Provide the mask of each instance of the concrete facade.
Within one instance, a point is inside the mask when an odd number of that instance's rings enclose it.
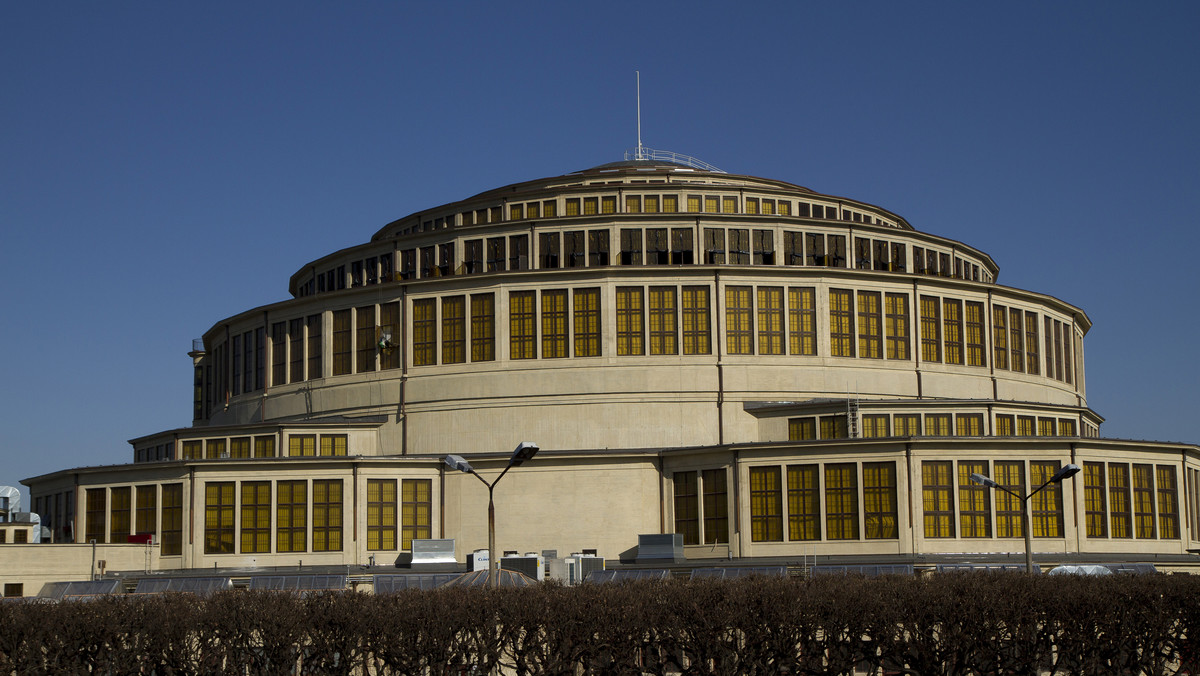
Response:
[[[157,570],[380,563],[400,555],[410,537],[455,538],[459,561],[486,544],[486,491],[474,478],[448,471],[439,458],[449,453],[467,456],[485,477],[496,475],[518,441],[535,441],[543,451],[497,486],[498,547],[518,551],[594,549],[606,559],[628,558],[640,533],[687,532],[689,558],[921,562],[1006,556],[1024,547],[1005,500],[967,485],[964,460],[980,464],[986,475],[1006,471],[1010,486],[1036,487],[1044,473],[1073,462],[1087,470],[1039,499],[1034,521],[1035,550],[1070,560],[1115,556],[1187,569],[1198,538],[1200,451],[1195,445],[1105,440],[1100,435],[1101,417],[1087,406],[1083,341],[1092,324],[1083,310],[1046,294],[999,285],[997,263],[968,244],[921,232],[887,209],[781,182],[642,159],[507,186],[402,218],[377,231],[368,242],[307,263],[289,279],[290,299],[218,320],[192,349],[194,425],[132,440],[134,462],[122,466],[76,468],[26,480],[36,510],[58,540],[119,542],[139,534],[155,536]]]

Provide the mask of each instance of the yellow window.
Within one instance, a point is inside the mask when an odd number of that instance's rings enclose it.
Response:
[[[752,542],[782,541],[782,504],[780,467],[753,467],[749,469],[750,477],[751,529]]]
[[[677,320],[678,312],[675,287],[649,287],[649,329],[650,355],[669,355],[678,354],[678,331]]]
[[[787,467],[788,497],[789,541],[808,541],[819,540],[821,536],[820,521],[820,501],[819,466],[815,464],[791,465]]]
[[[789,299],[789,353],[793,355],[815,356],[817,354],[816,331],[815,289],[811,287],[791,287],[788,289]]]
[[[276,485],[276,552],[304,552],[307,548],[307,482],[302,481],[279,481]]]
[[[817,440],[816,425],[816,419],[813,417],[805,417],[803,418],[795,418],[789,419],[789,441]]]
[[[234,482],[210,482],[205,485],[205,554],[223,554],[234,553],[234,513],[235,505]]]
[[[313,551],[342,551],[342,522],[343,518],[342,479],[332,480],[313,480]]]
[[[247,481],[241,483],[241,518],[240,549],[241,553],[263,553],[270,552],[271,528],[271,486],[269,481]]]
[[[947,538],[954,537],[954,520],[955,514],[953,496],[954,495],[952,461],[922,461],[924,536],[928,538]]]
[[[830,309],[830,334],[831,352],[832,356],[851,357],[855,355],[853,322],[854,310],[854,304],[852,292],[848,290],[838,289],[830,289],[829,295]]]
[[[600,303],[600,291],[597,287],[588,289],[575,289],[574,294],[574,348],[576,357],[600,356],[601,352]]]
[[[854,463],[825,464],[825,487],[826,535],[829,540],[855,540],[859,538],[858,516],[858,492],[856,467]]]
[[[509,303],[510,317],[510,359],[531,359],[536,358],[536,315],[534,291],[511,291]]]
[[[368,479],[367,486],[367,547],[368,551],[396,550],[397,520],[397,498],[396,487],[397,483],[395,479]]]
[[[402,549],[411,549],[411,540],[416,539],[427,539],[431,537],[432,510],[431,485],[431,479],[404,479],[402,483]]]
[[[623,356],[645,354],[643,291],[642,287],[618,287],[616,291],[617,353]]]

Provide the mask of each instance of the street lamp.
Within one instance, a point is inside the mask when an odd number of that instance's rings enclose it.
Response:
[[[992,479],[981,474],[974,473],[969,476],[971,481],[989,488],[1001,490],[1021,500],[1022,506],[1022,519],[1025,544],[1026,572],[1032,574],[1033,568],[1031,529],[1028,500],[1052,483],[1060,483],[1081,471],[1080,466],[1073,464],[1068,464],[1058,470],[1045,482],[1026,496],[1022,496],[999,484]]]
[[[474,475],[478,479],[488,488],[489,494],[488,517],[489,541],[489,564],[488,585],[493,588],[498,587],[498,560],[496,556],[495,539],[495,525],[493,491],[495,486],[511,468],[515,467],[532,458],[540,449],[534,442],[521,442],[511,454],[508,464],[496,479],[489,483],[478,474],[466,459],[458,455],[448,455],[444,458],[444,462],[453,469]]]

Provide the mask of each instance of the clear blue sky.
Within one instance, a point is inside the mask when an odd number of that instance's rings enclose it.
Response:
[[[644,144],[694,155],[728,171],[779,179],[891,208],[919,229],[968,242],[991,254],[1001,267],[1000,283],[1047,293],[1082,307],[1096,324],[1085,342],[1089,404],[1107,419],[1104,436],[1200,442],[1200,300],[1200,4],[1194,2],[912,3],[465,3],[179,3],[10,2],[0,5],[0,322],[0,453],[4,459],[0,484],[75,466],[128,462],[130,438],[190,424],[190,342],[222,317],[285,298],[288,276],[311,259],[363,241],[391,219],[509,183],[568,172],[615,160],[635,144],[634,70],[642,71]]]

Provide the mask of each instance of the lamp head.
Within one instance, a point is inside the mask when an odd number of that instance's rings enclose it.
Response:
[[[990,488],[995,488],[999,486],[995,481],[981,474],[973,473],[969,477],[972,482],[983,485]]]
[[[457,455],[446,455],[444,461],[447,465],[456,470],[468,473],[472,472],[473,468],[468,461],[461,456]]]
[[[1051,482],[1059,482],[1072,477],[1082,470],[1077,464],[1068,464],[1057,471],[1050,479]]]
[[[540,449],[537,444],[530,442],[521,442],[514,451],[510,459],[509,466],[519,466],[525,461],[531,459]]]

